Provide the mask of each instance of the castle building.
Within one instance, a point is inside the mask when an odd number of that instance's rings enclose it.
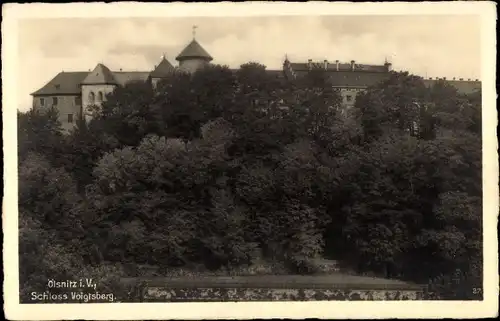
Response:
[[[74,127],[78,118],[85,117],[88,121],[89,115],[85,112],[89,106],[100,105],[117,86],[122,86],[133,81],[149,82],[152,86],[156,86],[161,79],[169,77],[174,70],[178,70],[182,72],[192,73],[210,63],[213,59],[201,45],[194,38],[176,58],[179,63],[178,67],[174,67],[164,55],[159,63],[152,71],[112,71],[102,63],[98,63],[96,67],[90,72],[61,72],[57,75],[44,86],[31,94],[33,98],[33,108],[41,110],[55,107],[59,112],[59,120],[64,130],[68,130]]]
[[[175,69],[190,74],[212,62],[212,57],[196,40],[193,35],[193,39],[176,58],[179,64],[176,68],[163,56],[158,65],[151,71],[112,71],[100,62],[91,72],[61,72],[40,89],[32,93],[33,99],[33,108],[41,110],[53,107],[57,108],[59,112],[59,119],[64,130],[68,130],[74,127],[78,118],[85,117],[88,121],[89,115],[85,112],[89,106],[101,104],[106,99],[106,95],[112,92],[118,86],[122,86],[132,81],[141,81],[150,83],[154,88],[161,79],[169,77]],[[327,72],[331,85],[339,90],[346,108],[353,106],[357,94],[389,77],[392,66],[387,61],[382,65],[357,64],[354,60],[349,63],[342,63],[337,60],[331,63],[326,60],[322,62],[290,62],[286,57],[282,70],[267,70],[272,74],[284,79],[293,79],[304,75],[314,68],[322,68]],[[447,80],[462,93],[470,93],[481,89],[481,83],[477,80]],[[432,86],[439,78],[434,79],[424,79],[424,83],[428,86]]]
[[[369,87],[388,79],[392,70],[392,64],[387,61],[382,65],[376,65],[358,64],[353,60],[349,63],[342,63],[337,60],[331,64],[327,59],[322,62],[313,62],[310,58],[308,62],[292,63],[286,58],[283,64],[283,71],[286,78],[293,79],[303,76],[313,69],[322,69],[328,73],[329,83],[340,91],[343,105],[347,108],[351,107],[355,104],[356,95],[364,91]],[[461,94],[469,94],[481,90],[481,83],[478,79],[474,80],[455,79],[449,80],[445,78],[428,78],[422,80],[427,87],[432,87],[437,81],[441,80],[445,81],[455,87]]]

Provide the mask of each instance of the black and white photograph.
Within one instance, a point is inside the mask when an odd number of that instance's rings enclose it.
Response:
[[[5,6],[2,39],[3,84],[4,190],[4,295],[11,304],[12,318],[37,319],[87,318],[94,311],[105,311],[93,319],[153,319],[153,303],[161,306],[161,318],[203,318],[242,317],[249,318],[296,317],[371,317],[365,305],[397,304],[402,314],[388,313],[388,317],[422,312],[409,307],[412,303],[441,304],[434,318],[461,311],[475,317],[498,314],[498,252],[496,236],[498,209],[498,165],[495,99],[495,6],[490,2],[456,2],[426,4],[382,3],[212,3],[34,4]],[[353,302],[360,305],[349,314],[333,315],[332,307]],[[52,315],[25,314],[40,308]],[[174,313],[181,302],[184,315]],[[272,312],[274,303],[284,312]]]

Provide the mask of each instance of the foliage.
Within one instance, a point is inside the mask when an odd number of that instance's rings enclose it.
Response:
[[[191,75],[177,72],[160,82],[155,92],[147,84],[135,83],[117,88],[95,112],[91,122],[82,122],[67,136],[62,136],[55,112],[19,114],[21,241],[23,250],[39,249],[33,257],[23,256],[24,283],[39,274],[33,272],[38,259],[43,266],[39,275],[61,273],[59,264],[84,265],[88,272],[101,275],[113,270],[120,275],[137,274],[139,265],[158,266],[161,274],[200,265],[212,270],[234,272],[265,260],[277,261],[287,267],[290,273],[317,273],[317,267],[313,263],[318,256],[333,256],[362,272],[372,271],[387,276],[427,282],[429,278],[447,278],[458,270],[470,284],[480,279],[482,266],[481,103],[480,93],[463,96],[444,82],[427,89],[420,77],[393,72],[387,80],[358,95],[351,115],[342,109],[339,93],[332,88],[324,71],[315,68],[306,77],[285,81],[262,65],[251,61],[234,72],[225,66],[209,66]],[[52,263],[41,258],[43,254],[61,256]]]
[[[347,224],[343,231],[353,242],[353,252],[366,268],[383,271],[387,274],[420,280],[424,278],[450,274],[458,268],[464,273],[469,273],[473,267],[465,261],[478,262],[476,258],[481,257],[481,159],[480,138],[477,134],[477,116],[468,109],[474,100],[459,96],[454,89],[440,82],[421,95],[422,88],[418,79],[399,75],[381,87],[372,89],[357,104],[365,130],[376,135],[376,139],[369,138],[369,150],[360,154],[360,164],[353,188],[356,201],[346,208]],[[405,105],[401,101],[410,101],[415,98],[417,108],[410,119],[416,119],[421,123],[414,130],[405,130],[400,125],[408,122],[405,117],[412,115],[409,111],[393,113]],[[397,109],[369,111],[369,107],[377,104]],[[396,93],[392,99],[386,95],[389,89]]]
[[[78,231],[79,219],[73,210],[73,206],[79,202],[80,198],[76,191],[74,182],[69,174],[60,168],[53,168],[50,164],[43,156],[35,154],[28,154],[25,160],[20,164],[19,171],[19,192],[18,204],[20,211],[24,213],[30,218],[38,222],[43,222],[44,226],[62,235],[67,234],[67,239],[70,239],[73,234]]]
[[[72,278],[81,266],[82,262],[78,255],[80,245],[78,241],[82,234],[80,219],[72,209],[73,205],[80,201],[71,178],[63,169],[53,168],[43,156],[29,153],[19,167],[19,248],[21,296],[23,300],[31,300],[31,292],[35,291],[42,292],[46,290],[46,285],[49,278],[61,280]]]
[[[50,162],[56,166],[60,166],[61,156],[64,155],[63,142],[64,139],[61,125],[59,121],[59,115],[57,109],[51,108],[44,111],[36,109],[32,109],[25,113],[18,112],[18,151],[19,163],[23,161],[29,153],[36,153],[44,156]]]

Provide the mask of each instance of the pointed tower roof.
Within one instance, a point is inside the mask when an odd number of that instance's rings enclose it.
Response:
[[[94,68],[94,70],[93,71],[89,73],[87,77],[83,80],[82,84],[118,84],[113,74],[108,67],[100,63]]]
[[[213,59],[208,53],[194,38],[176,58],[176,60],[180,61],[193,58],[198,58],[205,59],[209,61],[213,60]]]
[[[174,68],[172,64],[163,56],[161,61],[157,67],[150,73],[151,77],[155,77],[159,78],[167,76],[171,74],[174,70]]]

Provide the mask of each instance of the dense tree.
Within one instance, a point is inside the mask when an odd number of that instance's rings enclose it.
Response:
[[[53,168],[48,161],[41,155],[30,153],[19,166],[19,197],[18,202],[20,210],[31,218],[44,223],[44,226],[60,233],[71,235],[71,230],[78,227],[78,219],[74,217],[71,210],[74,204],[78,203],[81,200],[76,192],[76,187],[72,178],[63,168]]]
[[[375,86],[370,90],[357,96],[355,106],[357,113],[361,115],[361,120],[364,132],[364,139],[369,140],[376,139],[387,132],[394,131],[401,133],[407,132],[414,134],[418,125],[421,108],[425,108],[425,104],[427,101],[427,90],[421,78],[416,76],[410,75],[406,72],[392,72],[389,79]]]
[[[124,86],[118,86],[112,93],[107,95],[106,99],[99,108],[96,108],[93,114],[92,126],[94,132],[99,131],[107,134],[117,140],[120,146],[136,146],[148,133],[163,135],[165,130],[163,125],[157,112],[152,105],[154,95],[151,85],[147,82],[138,82],[129,82]]]
[[[173,74],[173,76],[160,83],[158,93],[153,104],[155,109],[161,112],[163,121],[165,122],[167,130],[166,135],[170,137],[175,137],[188,140],[200,137],[200,129],[203,124],[219,117],[232,105],[236,83],[235,78],[231,70],[225,66],[213,65],[197,71],[192,75],[179,72]]]
[[[21,295],[23,299],[29,299],[31,291],[44,291],[48,277],[66,279],[72,277],[71,273],[75,271],[77,266],[82,266],[78,254],[80,250],[78,240],[82,237],[81,220],[72,207],[80,201],[76,191],[76,187],[70,175],[62,169],[52,167],[47,159],[37,154],[29,153],[20,164],[19,169],[19,248]]]
[[[362,123],[367,148],[359,157],[360,162],[355,181],[351,187],[356,196],[347,208],[344,234],[352,240],[352,253],[363,257],[362,262],[373,265],[368,268],[416,279],[453,273],[457,267],[471,277],[480,256],[481,214],[481,145],[478,133],[478,113],[473,110],[478,103],[477,97],[464,97],[459,95],[456,90],[446,83],[439,83],[425,90],[419,80],[404,74],[395,74],[388,82],[368,90],[356,104]],[[416,128],[407,130],[399,125],[417,123]],[[403,109],[413,103],[416,109]],[[474,264],[466,264],[466,256]]]
[[[83,119],[78,119],[76,125],[65,138],[64,145],[64,166],[67,171],[72,174],[76,182],[78,190],[81,194],[85,191],[85,187],[91,183],[93,179],[92,173],[96,163],[105,153],[119,147],[120,143],[116,137],[110,133],[104,132],[100,127],[104,122],[97,120],[88,123]]]
[[[36,153],[45,156],[47,160],[56,166],[61,165],[63,153],[62,147],[64,138],[63,134],[63,130],[59,121],[59,114],[56,108],[51,108],[43,111],[36,109],[32,109],[26,112],[18,112],[18,152],[19,162],[21,162],[31,153]]]
[[[368,271],[423,282],[429,277],[449,276],[457,270],[477,281],[481,272],[481,93],[462,95],[444,82],[427,89],[420,77],[393,72],[388,80],[372,87],[358,96],[352,115],[346,115],[341,107],[340,94],[331,87],[324,69],[314,69],[305,77],[286,81],[260,64],[251,61],[234,71],[224,66],[208,66],[191,75],[176,71],[153,90],[149,84],[133,83],[116,89],[88,123],[81,120],[70,134],[63,137],[55,112],[19,114],[20,160],[20,206],[23,244],[28,250],[40,238],[42,244],[61,244],[61,253],[74,253],[67,260],[81,260],[89,267],[108,266],[122,274],[121,262],[134,266],[147,264],[164,268],[202,264],[211,269],[251,264],[261,251],[267,259],[284,261],[293,273],[314,273],[313,258],[324,255],[336,257],[362,272]],[[33,269],[34,262],[25,257],[26,265]],[[77,252],[73,244],[83,244]],[[56,265],[46,273],[56,273]]]

